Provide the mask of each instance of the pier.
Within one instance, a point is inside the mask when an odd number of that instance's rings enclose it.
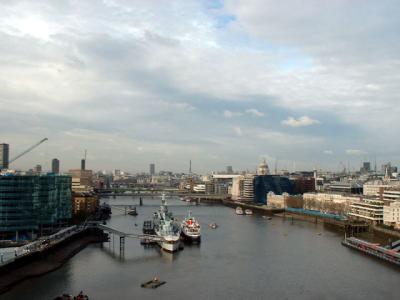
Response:
[[[120,257],[123,258],[125,253],[125,238],[131,238],[138,239],[147,243],[154,243],[159,242],[165,240],[161,237],[156,235],[143,234],[133,233],[129,233],[123,232],[113,228],[106,226],[107,225],[96,224],[97,228],[101,229],[101,230],[109,235],[109,239],[108,241],[111,248],[111,242],[114,250],[115,241],[115,237],[116,235],[119,239],[119,245]]]

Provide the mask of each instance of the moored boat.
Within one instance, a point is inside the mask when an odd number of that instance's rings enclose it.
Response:
[[[250,209],[245,209],[244,213],[246,214],[244,215],[253,215],[253,211]]]
[[[190,243],[195,242],[199,243],[201,240],[201,227],[198,221],[192,216],[191,211],[189,211],[187,217],[182,221],[181,226],[181,236],[182,240],[183,240]]]
[[[170,252],[174,252],[179,250],[180,244],[180,234],[181,230],[179,225],[174,218],[171,212],[169,212],[165,199],[165,193],[162,196],[162,203],[159,210],[155,211],[153,215],[153,221],[155,234],[161,238],[157,243],[158,243],[163,250]]]
[[[132,207],[134,208],[131,208],[127,210],[127,214],[131,215],[132,216],[137,216],[138,214],[136,208],[137,207]]]
[[[240,207],[236,207],[235,211],[237,215],[243,215],[243,209]]]

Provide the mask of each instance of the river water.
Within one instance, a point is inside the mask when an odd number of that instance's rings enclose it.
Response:
[[[49,274],[19,284],[6,294],[0,295],[0,299],[52,299],[65,292],[77,295],[81,289],[93,299],[291,299],[396,299],[400,293],[400,270],[379,260],[365,256],[341,245],[342,235],[329,230],[320,225],[297,221],[292,222],[278,217],[268,220],[259,216],[237,216],[233,209],[222,206],[204,205],[194,206],[175,199],[169,199],[169,209],[181,220],[190,208],[202,225],[202,245],[185,246],[184,250],[172,255],[161,251],[158,247],[144,248],[138,240],[126,239],[124,259],[119,257],[119,239],[115,238],[114,248],[112,242],[101,245],[91,245],[79,253],[61,268]],[[157,199],[144,199],[144,206],[138,208],[138,217],[132,217],[114,208],[108,225],[119,230],[127,232],[140,232],[143,221],[149,219],[161,202]],[[145,289],[140,287],[141,283],[155,277],[168,282],[157,289]],[[120,197],[108,200],[112,204],[138,204],[138,200],[130,197]],[[215,221],[219,226],[215,231],[206,225]]]

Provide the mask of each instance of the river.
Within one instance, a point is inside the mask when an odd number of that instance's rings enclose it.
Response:
[[[204,205],[196,206],[174,199],[169,199],[170,210],[181,220],[189,208],[198,219],[202,226],[202,245],[185,246],[184,250],[172,255],[157,248],[144,248],[137,239],[126,239],[124,259],[119,257],[119,239],[115,238],[114,251],[112,243],[106,243],[102,245],[91,245],[76,255],[60,269],[46,275],[19,284],[9,292],[0,296],[0,299],[52,299],[65,292],[77,295],[81,289],[93,299],[291,299],[396,299],[400,293],[400,269],[376,259],[364,255],[341,245],[342,235],[315,224],[298,221],[293,222],[277,217],[270,220],[257,216],[237,216],[232,208],[216,205]],[[136,218],[114,208],[112,217],[108,222],[109,226],[125,232],[140,232],[143,221],[150,218],[159,205],[158,199],[144,199],[144,206],[138,208],[139,214]],[[168,283],[156,289],[145,289],[140,287],[140,283],[152,279],[155,275]],[[111,204],[138,204],[138,200],[131,197],[119,197],[107,201]],[[215,231],[206,225],[215,221],[219,226]]]

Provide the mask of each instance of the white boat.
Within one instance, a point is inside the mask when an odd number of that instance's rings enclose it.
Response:
[[[244,213],[246,214],[244,215],[253,215],[253,211],[250,209],[245,209]]]
[[[201,240],[201,227],[198,221],[192,216],[191,211],[189,211],[187,217],[182,221],[181,226],[181,234],[182,240],[183,240],[190,243],[195,242],[199,243]]]
[[[240,207],[236,207],[235,211],[237,215],[243,215],[243,209]]]
[[[167,205],[165,199],[165,193],[162,196],[162,203],[159,210],[155,211],[153,215],[154,230],[156,235],[162,238],[161,240],[157,242],[163,250],[170,252],[174,252],[179,250],[180,244],[180,236],[181,230],[179,225],[174,218],[171,212],[168,211]]]

